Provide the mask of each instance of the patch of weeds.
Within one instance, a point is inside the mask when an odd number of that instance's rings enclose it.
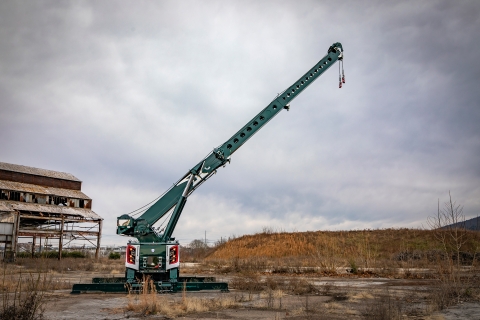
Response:
[[[318,291],[316,287],[311,283],[304,279],[303,279],[294,278],[289,281],[287,286],[286,286],[288,291],[296,295],[310,294],[314,293],[318,293]]]
[[[109,259],[113,260],[117,260],[121,258],[121,257],[120,253],[116,252],[110,252],[108,258]]]
[[[253,293],[262,291],[264,287],[264,285],[260,280],[259,276],[258,276],[254,274],[250,274],[248,275],[236,277],[229,283],[232,288],[248,292],[248,300],[252,300],[252,295]]]
[[[0,320],[40,320],[44,319],[44,311],[43,306],[44,302],[45,288],[48,287],[48,281],[49,281],[45,275],[38,274],[37,276],[30,275],[24,276],[20,274],[14,287],[6,285],[6,277],[9,277],[4,270],[3,274],[2,289],[2,308],[0,311]]]
[[[157,294],[155,285],[153,281],[147,277],[143,281],[143,286],[139,293],[135,293],[129,290],[129,302],[125,308],[126,311],[131,311],[139,314],[145,317],[150,315],[161,314],[169,318],[173,318],[191,313],[206,312],[216,310],[220,310],[237,307],[237,296],[234,300],[231,296],[222,296],[218,298],[194,298],[188,297],[185,286],[182,295],[182,299],[178,301],[173,300],[167,296]]]
[[[353,274],[357,274],[358,272],[358,267],[355,261],[356,260],[351,259],[349,262],[350,269],[349,272]]]
[[[290,273],[290,268],[287,266],[273,266],[271,270],[271,273],[276,274],[286,274]]]
[[[457,304],[462,294],[461,290],[459,290],[457,286],[455,286],[450,283],[446,282],[442,282],[432,290],[430,296],[431,307],[432,311],[443,310],[453,305]]]
[[[321,286],[321,288],[320,292],[322,295],[329,296],[332,294],[332,290],[335,286],[335,284],[331,282],[326,282],[325,284]]]
[[[344,301],[348,300],[348,293],[346,292],[340,291],[342,292],[337,292],[333,295],[332,296],[334,301]]]
[[[392,296],[387,289],[383,294],[379,294],[375,295],[372,301],[368,303],[362,313],[364,319],[371,320],[382,320],[386,319],[393,320],[399,320],[403,318],[403,314],[405,310],[404,303],[398,298]]]
[[[275,290],[280,289],[285,287],[285,281],[277,278],[271,277],[267,277],[266,281],[265,282],[267,288],[271,290]]]

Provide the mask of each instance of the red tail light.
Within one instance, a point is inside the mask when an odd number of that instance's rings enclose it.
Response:
[[[136,262],[136,248],[133,246],[129,245],[127,246],[126,257],[126,262],[131,264],[135,264]]]
[[[177,263],[179,258],[178,251],[178,246],[172,246],[171,248],[170,246],[169,257],[169,264],[173,264]]]

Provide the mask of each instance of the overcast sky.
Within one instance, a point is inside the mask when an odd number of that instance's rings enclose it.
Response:
[[[206,236],[209,240],[261,231],[264,227],[287,231],[328,230],[425,226],[427,217],[436,213],[438,200],[447,202],[449,190],[468,218],[480,215],[480,1],[177,1],[1,1],[0,12],[0,161],[71,173],[83,181],[82,190],[93,199],[93,210],[105,219],[102,244],[123,244],[127,239],[115,235],[116,217],[141,207],[160,195],[214,148],[227,140],[272,100],[323,57],[332,43],[341,42],[345,50],[346,85],[338,89],[338,65],[329,69],[292,102],[290,112],[283,111],[233,155],[231,164],[222,169],[190,197],[173,235],[183,243]]]

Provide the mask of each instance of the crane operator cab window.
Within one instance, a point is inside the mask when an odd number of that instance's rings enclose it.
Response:
[[[131,219],[118,219],[117,222],[117,226],[130,226]]]

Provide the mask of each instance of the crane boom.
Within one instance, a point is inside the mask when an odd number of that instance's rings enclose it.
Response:
[[[236,151],[257,132],[283,109],[289,109],[289,103],[338,60],[343,60],[343,46],[338,42],[330,46],[326,55],[308,71],[283,92],[275,97],[270,103],[229,139],[212,151],[202,160],[185,174],[138,218],[134,218],[129,215],[123,215],[117,218],[117,234],[132,236],[138,239],[140,245],[148,243],[155,243],[166,248],[173,243],[172,235],[189,195],[214,174],[219,167],[224,166],[229,162],[232,154]],[[174,209],[163,232],[157,232],[153,226],[156,222]],[[127,254],[127,278],[133,278],[133,273],[128,275],[128,268],[142,271],[141,267],[137,264],[128,263],[128,251]],[[163,257],[167,258],[168,254],[167,249],[163,249]],[[146,252],[142,258],[146,266],[147,256]],[[165,271],[169,267],[167,262]],[[172,263],[170,267],[174,268]]]

